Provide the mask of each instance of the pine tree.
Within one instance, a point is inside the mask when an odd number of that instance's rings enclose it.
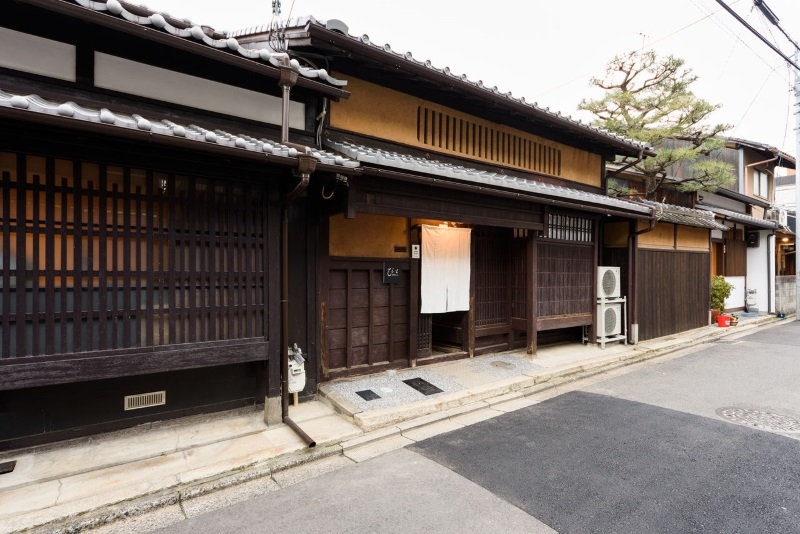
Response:
[[[578,108],[595,114],[594,125],[628,138],[649,143],[654,149],[656,156],[646,158],[633,166],[642,175],[647,199],[656,200],[661,199],[660,190],[674,178],[674,170],[679,166],[689,169],[675,185],[681,191],[711,191],[734,182],[736,177],[731,166],[712,157],[705,157],[724,146],[725,140],[720,134],[732,127],[726,124],[711,125],[707,121],[709,115],[720,107],[698,97],[690,89],[697,78],[684,64],[684,60],[672,56],[660,57],[654,51],[643,52],[635,51],[616,57],[607,65],[605,79],[592,78],[590,84],[606,91],[600,100],[582,100]],[[616,188],[609,183],[609,194],[631,194],[624,188]],[[636,158],[623,158],[619,163],[628,164]]]

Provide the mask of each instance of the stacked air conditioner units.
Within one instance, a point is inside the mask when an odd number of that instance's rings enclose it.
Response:
[[[621,296],[620,281],[620,267],[598,267],[598,311],[598,336],[612,336],[619,335],[622,330],[622,302],[613,302],[609,303],[603,302],[609,299],[617,300]]]
[[[621,289],[620,268],[611,266],[599,266],[598,270],[597,287],[597,339],[603,349],[607,341],[624,341],[627,345],[626,311],[626,298],[621,295]]]

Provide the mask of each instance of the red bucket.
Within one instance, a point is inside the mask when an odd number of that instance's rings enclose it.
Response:
[[[731,325],[731,317],[726,315],[719,315],[717,318],[717,322],[719,327],[730,327]]]

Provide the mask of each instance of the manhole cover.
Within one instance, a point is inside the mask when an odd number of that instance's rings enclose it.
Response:
[[[371,390],[363,390],[361,391],[356,391],[355,393],[365,400],[368,401],[379,399],[381,398],[378,394]]]
[[[515,365],[509,362],[501,361],[493,361],[495,362],[491,362],[491,366],[496,368],[507,369],[514,369]]]
[[[781,432],[800,432],[800,420],[787,416],[759,410],[730,407],[717,409],[717,414],[722,417],[736,423],[760,429]]]
[[[415,389],[421,393],[426,396],[431,395],[444,391],[434,385],[421,378],[418,377],[405,380],[403,382]]]

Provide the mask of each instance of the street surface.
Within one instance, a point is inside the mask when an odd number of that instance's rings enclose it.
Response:
[[[316,532],[349,533],[398,532],[480,532],[653,533],[699,532],[800,533],[800,322],[791,321],[740,338],[701,345],[692,353],[681,357],[669,356],[580,383],[575,389],[520,410],[422,441],[412,446],[360,463],[173,525],[164,532]]]

